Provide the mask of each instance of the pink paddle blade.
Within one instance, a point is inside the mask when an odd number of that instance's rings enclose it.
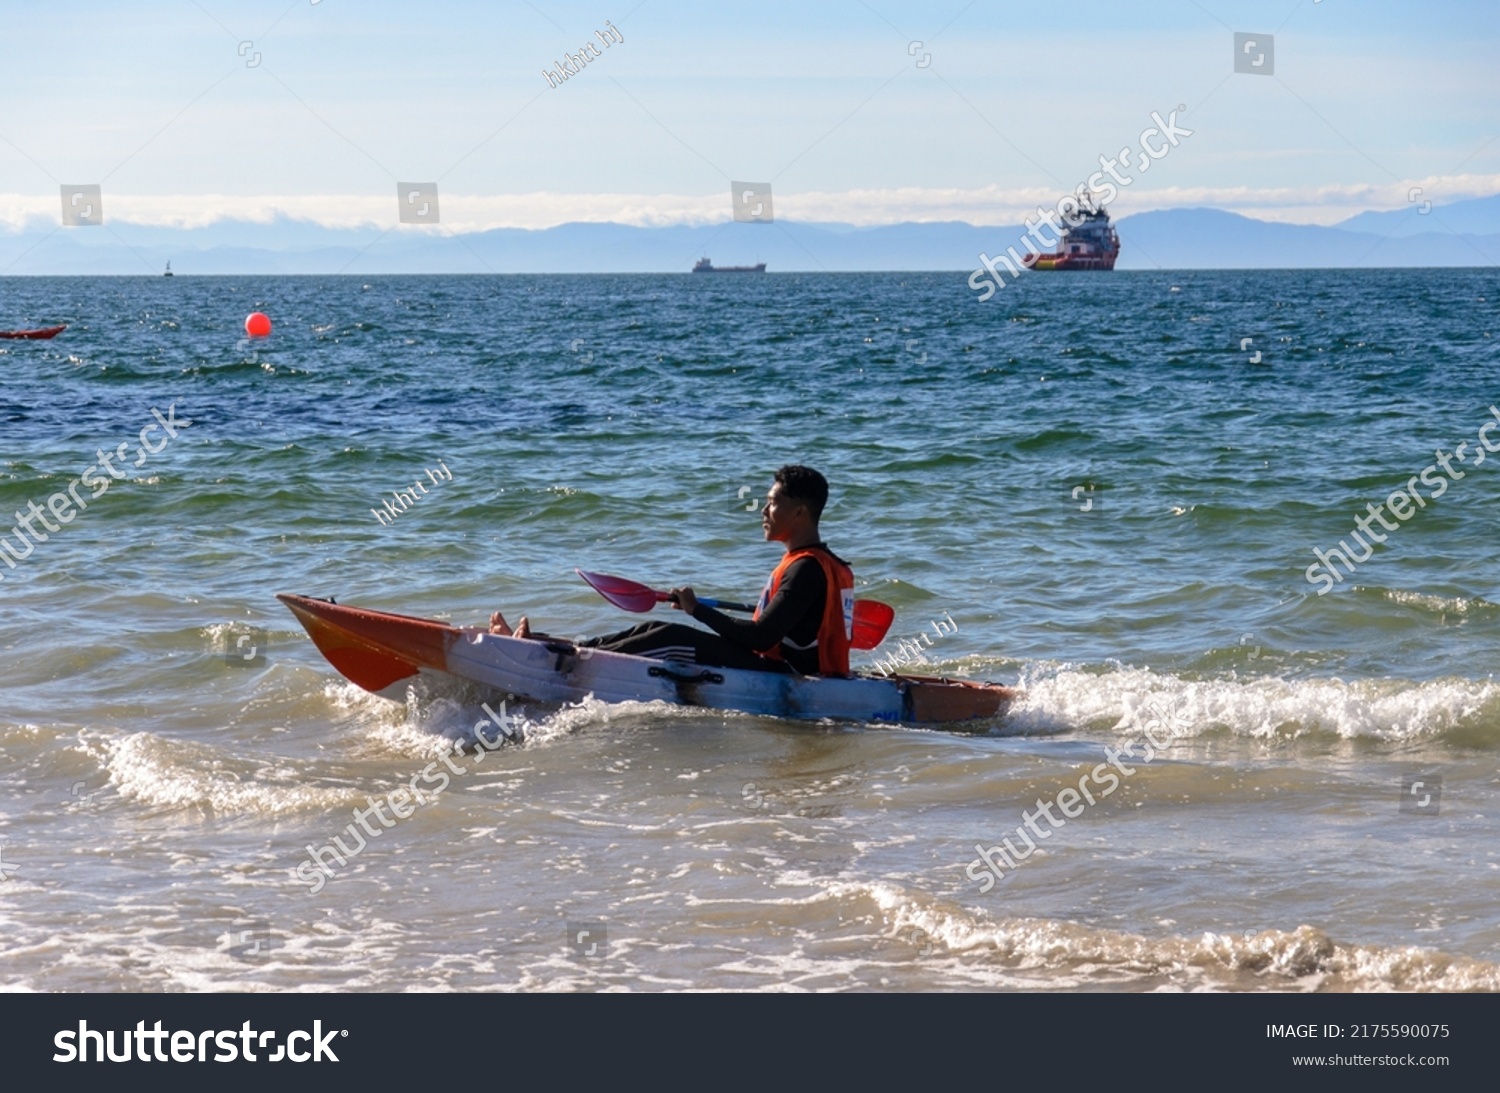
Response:
[[[873,650],[881,644],[893,621],[896,612],[891,606],[879,601],[860,599],[855,601],[851,647],[858,650]]]
[[[606,600],[623,610],[636,613],[648,613],[659,603],[670,602],[670,596],[641,583],[616,576],[600,574],[575,569],[576,573]],[[861,650],[876,649],[884,639],[894,619],[895,611],[891,606],[879,601],[860,599],[855,601],[851,648]],[[712,606],[749,610],[747,606],[722,603],[701,597],[700,602]]]
[[[667,601],[669,597],[642,584],[615,576],[592,573],[576,569],[576,573],[597,592],[612,604],[626,611],[638,613],[650,612],[658,603]]]

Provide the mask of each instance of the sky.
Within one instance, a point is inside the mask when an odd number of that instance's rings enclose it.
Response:
[[[0,79],[0,231],[57,226],[63,185],[100,184],[105,219],[177,227],[288,216],[332,227],[396,226],[399,183],[437,183],[443,229],[541,228],[572,221],[702,225],[732,219],[732,182],[770,183],[776,219],[872,225],[924,220],[1013,225],[1101,171],[1101,158],[1140,147],[1142,134],[1175,112],[1175,139],[1145,173],[1124,170],[1112,214],[1207,205],[1267,220],[1330,225],[1358,213],[1500,193],[1500,5],[1493,0],[1167,0],[1049,3],[1002,0],[759,0],[755,3],[599,0],[576,3],[442,0],[53,0],[46,4],[3,0],[5,70]],[[557,87],[542,75],[588,41],[600,52]]]

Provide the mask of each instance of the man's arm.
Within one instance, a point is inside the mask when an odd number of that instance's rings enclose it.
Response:
[[[691,616],[710,627],[714,632],[744,649],[759,652],[775,647],[812,613],[820,621],[827,594],[826,579],[822,567],[815,558],[805,557],[793,563],[782,580],[776,593],[759,619],[750,620],[731,617],[698,603]]]

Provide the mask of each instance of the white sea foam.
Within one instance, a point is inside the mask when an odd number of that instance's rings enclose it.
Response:
[[[204,807],[222,815],[274,816],[305,810],[322,810],[340,806],[350,797],[347,791],[314,788],[288,780],[296,774],[284,769],[278,772],[265,765],[230,759],[203,745],[167,739],[145,732],[126,734],[104,742],[104,768],[121,796],[149,805],[171,808]]]
[[[1087,728],[1137,732],[1153,717],[1180,730],[1186,738],[1224,729],[1236,735],[1263,737],[1323,732],[1345,737],[1408,741],[1430,737],[1477,717],[1500,702],[1500,688],[1494,682],[1458,679],[1424,681],[1312,679],[1188,680],[1138,667],[1104,673],[1056,667],[1031,671],[1022,681],[1023,692],[1005,723],[1010,730],[1040,732]]]
[[[1449,614],[1466,615],[1472,613],[1482,613],[1500,610],[1500,606],[1481,597],[1445,597],[1402,590],[1381,590],[1382,597],[1395,604],[1420,608],[1433,613],[1445,615]]]
[[[1131,979],[1165,977],[1184,989],[1221,989],[1245,986],[1246,978],[1263,980],[1266,990],[1325,989],[1364,991],[1500,991],[1500,966],[1409,946],[1396,947],[1342,943],[1310,925],[1233,935],[1206,932],[1198,938],[1168,936],[1156,938],[1077,923],[1031,918],[986,918],[957,907],[912,895],[889,883],[848,883],[829,886],[827,896],[842,900],[873,901],[890,927],[891,936],[916,937],[931,952],[989,955],[1007,965],[1044,971],[1053,986],[1066,985],[1054,975],[1098,982],[1112,973]]]
[[[704,712],[701,708],[679,706],[662,702],[606,702],[590,696],[583,701],[567,705],[548,716],[533,728],[528,728],[528,743],[541,743],[594,727],[600,727],[614,723],[657,723],[671,719],[694,720],[703,718]]]
[[[355,724],[366,743],[379,751],[413,755],[435,754],[456,742],[475,744],[475,727],[481,725],[488,741],[493,741],[499,729],[485,708],[486,702],[496,714],[502,713],[500,701],[480,690],[464,683],[422,676],[408,689],[405,705],[369,693],[349,682],[329,682],[324,689],[329,701]],[[526,748],[546,745],[588,728],[623,723],[701,718],[703,710],[660,702],[606,702],[590,696],[579,702],[559,706],[507,702],[503,713],[519,722]]]

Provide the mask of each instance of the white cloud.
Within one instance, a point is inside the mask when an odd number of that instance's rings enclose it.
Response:
[[[1367,210],[1406,208],[1413,189],[1421,187],[1419,199],[1441,204],[1500,192],[1500,175],[1434,176],[1386,185],[1353,184],[1310,187],[1171,187],[1146,190],[1125,186],[1110,209],[1116,217],[1155,209],[1214,207],[1273,222],[1332,224]],[[589,193],[453,194],[440,191],[442,228],[458,233],[500,228],[541,229],[572,221],[609,222],[646,227],[719,223],[730,219],[729,193],[706,195]],[[1060,193],[1048,187],[1008,188],[992,185],[976,188],[903,188],[775,193],[778,218],[871,226],[904,222],[963,221],[982,226],[1010,226],[1055,203]],[[227,219],[269,224],[280,216],[331,228],[396,228],[397,194],[248,196],[213,194],[175,195],[117,195],[105,189],[106,221],[183,229],[202,228]],[[60,197],[0,193],[0,226],[13,230],[53,228],[60,220]]]

